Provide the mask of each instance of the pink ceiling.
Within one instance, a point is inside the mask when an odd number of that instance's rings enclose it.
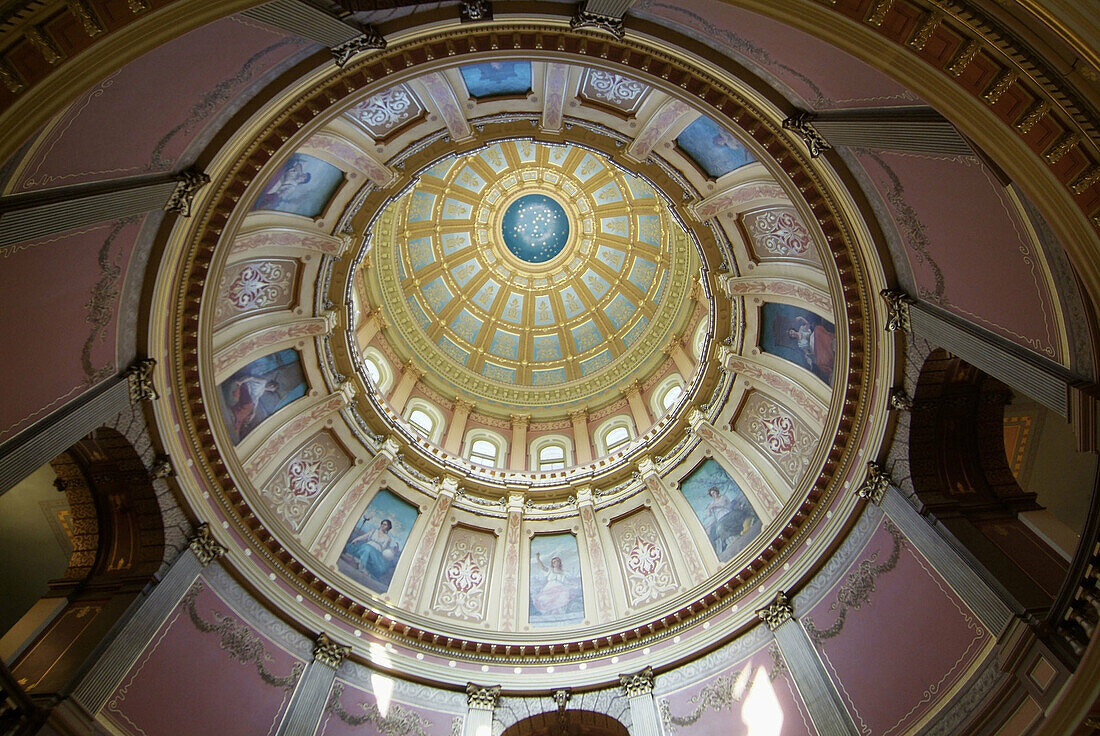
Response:
[[[372,736],[393,733],[417,734],[421,736],[451,736],[455,716],[415,706],[391,697],[380,698],[338,677],[334,687],[334,693],[338,692],[339,697],[333,699],[334,705],[328,708],[322,716],[317,733],[326,736]]]
[[[630,14],[656,21],[686,33],[743,62],[755,73],[780,85],[795,96],[791,101],[810,110],[911,105],[923,104],[919,98],[884,74],[836,48],[805,33],[719,0],[640,0],[630,9]]]
[[[187,599],[174,611],[109,699],[102,713],[123,732],[156,736],[177,736],[181,734],[216,734],[220,736],[261,736],[275,732],[298,677],[287,685],[270,682],[291,677],[303,663],[240,619],[230,606],[199,580],[204,589],[194,598],[194,612],[209,631],[200,630],[190,613]]]
[[[20,193],[56,187],[174,170],[184,150],[232,104],[238,106],[251,95],[244,93],[268,72],[309,46],[309,42],[242,16],[233,16],[215,22],[166,43],[106,77],[56,116],[30,151],[9,192]]]
[[[785,736],[815,736],[815,731],[807,709],[790,678],[782,669],[777,670],[768,646],[746,658],[681,690],[676,691],[663,698],[673,719],[672,736],[751,736],[762,731]],[[778,732],[771,731],[767,726],[780,725]],[[763,723],[753,723],[754,718],[763,718]]]
[[[964,676],[987,644],[991,635],[927,561],[903,537],[895,566],[887,570],[896,543],[885,525],[881,525],[837,587],[801,618],[823,632],[830,630],[843,617],[840,631],[817,642],[818,649],[861,733],[891,736],[903,733],[927,714]]]
[[[144,216],[94,224],[0,249],[3,261],[0,274],[0,344],[4,344],[6,360],[0,362],[0,381],[6,399],[0,403],[0,442],[7,439],[104,379],[117,374],[116,346],[119,296]]]
[[[975,157],[859,150],[855,154],[886,204],[905,249],[920,297],[1051,360],[1064,361],[1056,321],[1056,313],[1041,255],[1037,253],[1007,191],[988,168]]]

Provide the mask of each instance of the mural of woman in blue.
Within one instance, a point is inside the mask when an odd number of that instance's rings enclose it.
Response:
[[[400,543],[390,533],[394,525],[390,519],[382,519],[377,528],[359,535],[349,540],[346,551],[357,560],[358,567],[380,581],[388,582],[400,552]]]

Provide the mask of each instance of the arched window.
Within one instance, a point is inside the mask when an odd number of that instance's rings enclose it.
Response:
[[[469,459],[474,463],[490,467],[496,467],[499,462],[499,449],[495,444],[487,440],[475,440],[471,445],[471,449]]]
[[[473,463],[484,467],[497,468],[502,467],[507,454],[508,442],[501,434],[482,428],[474,428],[467,433],[465,439],[465,450],[463,455]]]
[[[427,439],[431,439],[434,428],[434,420],[424,411],[419,409],[415,409],[409,413],[408,419],[413,430]]]
[[[628,443],[636,437],[635,429],[630,417],[626,415],[616,415],[603,422],[593,433],[593,438],[597,456],[609,455],[624,448]]]
[[[528,468],[537,472],[549,472],[563,469],[574,465],[572,440],[568,435],[558,434],[545,434],[537,437],[530,442]]]
[[[684,393],[684,385],[681,377],[674,373],[660,382],[650,396],[650,406],[655,417],[663,416],[679,402]]]
[[[369,378],[380,394],[384,395],[388,393],[393,383],[393,371],[388,361],[379,350],[373,347],[369,347],[363,350],[363,367]]]
[[[701,320],[697,326],[692,336],[691,343],[691,352],[696,362],[701,362],[704,344],[709,333],[709,317]]]
[[[538,471],[544,472],[562,469],[565,467],[565,450],[563,446],[558,444],[547,444],[540,449],[538,455]]]

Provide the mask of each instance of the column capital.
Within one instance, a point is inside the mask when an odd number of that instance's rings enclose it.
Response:
[[[526,414],[511,414],[510,417],[513,427],[528,427],[530,420],[530,415]]]
[[[623,18],[587,11],[588,1],[580,3],[574,16],[570,21],[570,28],[574,30],[586,28],[595,28],[609,33],[617,39],[623,39],[625,32]]]
[[[756,611],[757,617],[773,632],[782,625],[793,618],[794,609],[789,599],[783,591],[778,591],[772,601],[766,606]]]
[[[351,647],[339,644],[331,639],[325,632],[321,632],[314,641],[312,652],[314,660],[335,670],[351,654]]]
[[[911,411],[913,408],[913,400],[908,394],[903,386],[898,386],[891,389],[888,398],[890,408],[899,411]]]
[[[709,423],[706,414],[697,407],[692,407],[687,414],[687,421],[693,432],[702,424]]]
[[[521,493],[512,493],[508,495],[506,507],[509,514],[516,513],[522,514],[525,507],[525,496]]]
[[[166,455],[157,455],[154,459],[153,463],[149,470],[150,479],[152,480],[169,478],[175,474],[170,456]]]
[[[396,459],[400,451],[400,445],[395,436],[389,435],[384,439],[380,448],[379,452],[388,456],[391,462]]]
[[[683,346],[682,337],[679,335],[674,335],[669,339],[661,349],[661,352],[670,355],[677,351],[683,351]]]
[[[468,707],[472,709],[478,709],[491,711],[493,710],[500,695],[501,689],[501,685],[489,686],[481,686],[471,682],[467,686],[466,690]]]
[[[448,476],[442,479],[438,486],[438,492],[453,498],[459,493],[459,484],[456,478]]]
[[[656,464],[650,456],[643,456],[638,459],[636,466],[639,473],[643,476],[654,475],[658,474],[658,470]]]
[[[815,116],[811,112],[800,111],[782,121],[783,129],[790,130],[798,135],[806,145],[811,158],[818,158],[824,150],[828,150],[832,147],[819,132],[813,127],[812,122]]]
[[[339,393],[343,396],[346,403],[351,404],[354,400],[356,393],[356,387],[354,383],[349,380],[345,380],[337,386],[337,393]]]
[[[177,184],[163,208],[167,212],[177,213],[184,217],[190,217],[193,201],[198,191],[210,181],[210,177],[202,171],[192,168],[183,171],[175,177]]]
[[[363,34],[335,46],[330,49],[334,61],[338,67],[344,67],[353,57],[362,52],[370,50],[386,49],[387,43],[383,36],[371,26],[367,26]]]
[[[405,364],[402,377],[409,376],[413,378],[413,380],[418,380],[425,375],[425,370],[414,362],[410,361]]]
[[[461,397],[456,396],[453,400],[453,409],[456,411],[465,411],[468,413],[474,409],[474,403]]]
[[[641,389],[641,384],[636,378],[623,386],[621,390],[623,396],[640,395]]]
[[[587,422],[589,414],[587,406],[582,408],[571,411],[569,415],[572,422]]]
[[[593,505],[595,497],[593,488],[588,485],[576,487],[575,495],[577,506],[586,505]]]
[[[883,497],[892,481],[890,475],[877,463],[868,461],[866,477],[857,490],[857,495],[876,505],[881,505]]]
[[[128,384],[131,404],[135,405],[145,400],[155,400],[159,398],[153,382],[153,372],[157,362],[150,358],[141,358],[134,362],[127,370],[125,374]]]
[[[620,674],[619,678],[621,687],[624,693],[628,698],[632,698],[653,693],[655,677],[651,667],[648,666],[637,672],[629,674]]]
[[[207,565],[226,554],[228,550],[213,537],[209,523],[203,522],[196,530],[196,535],[189,540],[189,547],[203,566]]]
[[[902,331],[911,333],[910,305],[913,300],[908,294],[899,290],[884,289],[879,293],[885,302],[887,313],[887,318],[885,329],[888,332]]]

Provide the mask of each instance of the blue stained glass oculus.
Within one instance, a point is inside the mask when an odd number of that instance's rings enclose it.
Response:
[[[538,194],[530,194],[519,197],[506,209],[502,222],[502,234],[506,246],[513,255],[526,262],[537,264],[551,260],[561,252],[568,240],[570,229],[569,219],[561,205],[549,196]]]

